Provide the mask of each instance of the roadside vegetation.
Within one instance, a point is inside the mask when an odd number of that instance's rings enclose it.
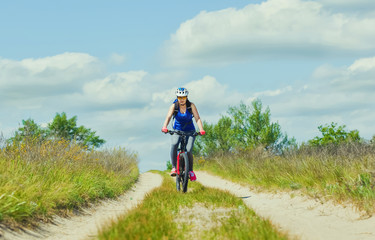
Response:
[[[108,224],[99,234],[99,239],[288,239],[287,234],[278,232],[271,224],[268,220],[264,220],[256,216],[254,212],[246,207],[241,199],[222,191],[205,187],[198,183],[194,182],[190,183],[188,192],[185,194],[176,191],[174,178],[169,177],[166,173],[161,173],[164,178],[162,186],[154,190],[145,197],[144,201],[117,221]]]
[[[294,139],[289,139],[287,135],[282,133],[278,123],[270,123],[270,109],[263,111],[261,102],[257,99],[250,107],[242,104],[238,107],[229,108],[228,115],[224,116],[215,124],[203,123],[208,136],[196,139],[195,157],[196,167],[236,181],[250,184],[263,189],[292,191],[297,190],[320,200],[333,200],[339,203],[352,204],[361,211],[365,211],[369,216],[375,212],[375,137],[369,141],[362,139],[357,130],[348,131],[344,125],[340,127],[336,122],[317,127],[322,134],[304,143],[298,145]]]
[[[49,221],[53,215],[68,215],[84,206],[105,198],[113,198],[121,194],[132,185],[138,176],[137,156],[123,148],[104,150],[95,149],[105,142],[92,131],[82,126],[76,127],[76,116],[68,120],[65,113],[63,114],[58,114],[46,130],[30,119],[23,122],[23,126],[19,128],[14,137],[3,141],[0,152],[0,223],[10,228],[27,227],[35,226],[40,221]]]

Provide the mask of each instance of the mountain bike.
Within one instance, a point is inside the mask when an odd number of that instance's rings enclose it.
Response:
[[[181,136],[181,140],[178,148],[177,163],[176,168],[177,172],[176,179],[176,187],[177,191],[181,191],[181,186],[183,193],[187,192],[189,177],[190,165],[189,158],[187,154],[186,146],[187,142],[187,137],[190,136],[194,136],[201,135],[197,132],[191,133],[187,133],[182,131],[168,130],[168,133],[172,135],[177,134]]]

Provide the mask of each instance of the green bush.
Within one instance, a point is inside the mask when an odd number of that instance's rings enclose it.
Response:
[[[326,126],[320,125],[318,128],[322,135],[321,137],[318,136],[308,142],[310,145],[315,146],[323,146],[331,144],[339,144],[347,142],[360,142],[361,140],[358,130],[347,131],[345,130],[346,126],[344,125],[340,126],[336,123],[331,122],[333,123],[329,124],[324,125]]]
[[[280,152],[284,149],[296,145],[295,139],[288,139],[287,135],[282,133],[280,125],[277,123],[272,123],[270,119],[270,109],[267,107],[265,111],[262,110],[262,102],[258,99],[253,101],[251,106],[248,106],[242,103],[237,107],[230,107],[228,111],[228,116],[222,116],[216,124],[203,123],[204,128],[206,131],[206,135],[201,138],[197,138],[194,151],[195,154],[204,156],[219,155],[239,152],[244,151],[262,146],[265,149]]]
[[[96,132],[90,129],[83,126],[77,126],[77,116],[68,119],[66,113],[60,113],[62,114],[57,113],[54,119],[49,123],[47,128],[44,128],[37,124],[34,120],[30,119],[26,120],[22,120],[22,126],[18,128],[13,137],[7,141],[9,142],[20,143],[28,139],[37,139],[39,142],[47,140],[51,140],[62,139],[70,141],[81,145],[89,149],[97,148],[104,144],[105,140],[96,135]]]

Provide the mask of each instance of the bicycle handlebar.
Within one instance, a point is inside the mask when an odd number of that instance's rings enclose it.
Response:
[[[196,136],[201,135],[200,132],[189,133],[187,132],[175,130],[167,130],[169,131],[164,134],[170,133],[168,134],[172,135],[175,134],[182,136]]]

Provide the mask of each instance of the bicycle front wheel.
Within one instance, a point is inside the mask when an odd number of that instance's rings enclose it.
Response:
[[[184,167],[181,177],[183,190],[184,193],[187,192],[188,185],[189,179],[189,160],[187,153],[182,153],[180,156],[180,164],[183,163]]]
[[[182,153],[179,153],[177,159],[177,168],[176,183],[176,187],[177,191],[180,191],[183,184],[183,179],[184,167],[184,163]]]

